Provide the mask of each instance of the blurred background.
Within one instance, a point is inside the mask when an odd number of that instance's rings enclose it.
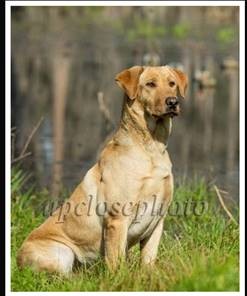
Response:
[[[125,68],[135,65],[170,65],[179,68],[188,74],[190,83],[182,116],[174,119],[173,129],[168,148],[173,164],[176,180],[204,177],[226,191],[231,199],[238,200],[238,156],[239,152],[238,75],[239,18],[238,7],[20,7],[11,7],[11,23],[12,38],[11,49],[11,112],[12,164],[17,164],[30,174],[29,182],[39,188],[47,188],[53,197],[57,197],[64,188],[71,190],[81,180],[84,174],[95,161],[100,148],[107,136],[115,129],[120,118],[123,94],[114,81],[115,75]]]

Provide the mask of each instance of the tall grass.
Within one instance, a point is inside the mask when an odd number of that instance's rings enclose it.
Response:
[[[40,210],[45,201],[49,201],[49,195],[47,191],[39,192],[23,190],[26,176],[20,170],[13,170],[11,183],[12,187],[12,204],[11,208],[12,216],[11,233],[12,237],[11,258],[11,291],[239,291],[239,228],[229,220],[219,203],[215,194],[205,181],[199,180],[188,183],[177,185],[172,206],[164,222],[164,231],[159,249],[157,264],[152,270],[139,267],[139,250],[138,245],[131,249],[128,261],[124,264],[113,274],[108,271],[101,258],[88,268],[82,267],[66,278],[57,274],[37,273],[27,268],[19,272],[16,263],[16,253],[21,244],[31,230],[45,220],[44,214]],[[202,215],[196,215],[190,212],[184,212],[184,208],[189,199],[190,203],[204,201],[208,206]],[[182,205],[183,209],[175,215],[176,203]],[[232,210],[236,218],[239,210],[235,207]]]

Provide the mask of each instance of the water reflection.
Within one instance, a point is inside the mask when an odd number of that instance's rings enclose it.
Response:
[[[12,7],[12,125],[17,130],[14,143],[14,153],[18,155],[32,129],[43,115],[44,121],[32,141],[30,149],[34,155],[22,161],[22,166],[33,174],[33,181],[40,187],[48,187],[55,196],[62,187],[72,188],[95,161],[97,154],[105,139],[117,125],[121,114],[122,94],[114,82],[115,75],[123,69],[136,64],[170,64],[184,70],[189,76],[190,83],[182,116],[174,119],[173,130],[168,149],[172,159],[176,180],[203,176],[228,192],[231,198],[238,199],[238,140],[238,8],[230,7],[105,7],[98,8],[79,7]]]

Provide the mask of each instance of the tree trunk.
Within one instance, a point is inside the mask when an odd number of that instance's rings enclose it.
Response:
[[[238,93],[238,68],[236,67],[232,67],[227,69],[226,73],[228,77],[229,85],[229,94],[228,117],[228,135],[227,150],[227,154],[226,165],[227,171],[233,171],[236,158],[236,154],[238,145]]]
[[[54,59],[53,66],[53,81],[54,85],[53,87],[54,91],[53,98],[53,143],[54,150],[53,159],[53,175],[52,186],[51,190],[53,198],[57,198],[60,192],[63,173],[64,147],[64,137],[65,117],[66,95],[67,95],[69,74],[70,63],[70,59],[62,54],[58,54]]]

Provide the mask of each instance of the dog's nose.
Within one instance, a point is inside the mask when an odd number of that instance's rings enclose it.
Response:
[[[166,103],[168,107],[176,107],[174,106],[178,105],[178,99],[175,97],[169,97],[167,98],[166,99]]]

